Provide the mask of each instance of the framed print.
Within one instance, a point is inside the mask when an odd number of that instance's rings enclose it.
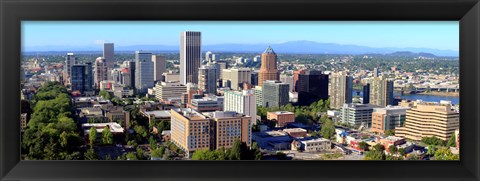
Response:
[[[160,179],[189,180],[478,180],[478,132],[479,30],[478,23],[480,18],[478,1],[357,1],[133,1],[1,1],[1,113],[0,175],[3,180],[92,180],[139,180]]]

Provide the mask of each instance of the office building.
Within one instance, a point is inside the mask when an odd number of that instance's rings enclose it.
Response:
[[[154,90],[156,99],[161,100],[166,100],[172,98],[181,98],[183,93],[185,93],[187,92],[187,88],[186,86],[181,84],[177,81],[178,82],[160,82],[155,85]]]
[[[197,99],[191,99],[191,103],[186,106],[189,108],[191,108],[196,111],[202,112],[221,111],[223,110],[224,104],[224,98],[219,96],[212,96],[210,97],[204,97]]]
[[[108,80],[108,73],[109,75],[107,64],[105,58],[102,57],[98,57],[95,62],[94,67],[95,70],[94,81],[95,86],[98,90],[100,87],[100,82],[106,80]]]
[[[334,109],[339,109],[346,103],[352,103],[353,79],[352,77],[343,72],[339,72],[341,73],[332,74],[330,77],[329,92],[328,90],[330,97],[330,107]]]
[[[216,88],[217,88],[216,83],[217,83],[216,70],[215,66],[209,65],[202,65],[198,70],[198,88],[204,91],[204,93],[211,94],[215,94],[217,93]]]
[[[127,65],[128,65],[128,68],[130,76],[130,85],[131,87],[135,87],[136,83],[135,81],[136,77],[135,79],[136,71],[136,62],[134,61],[129,61]]]
[[[400,127],[403,126],[406,118],[406,111],[410,109],[409,107],[393,106],[388,106],[384,108],[374,108],[372,115],[372,125],[370,131],[379,133],[384,134],[386,130],[392,130],[396,128],[396,127]]]
[[[362,86],[363,90],[363,102],[361,103],[365,104],[369,104],[370,102],[370,85],[371,84],[367,83],[366,84]]]
[[[397,127],[395,130],[395,135],[409,139],[418,141],[425,137],[436,137],[442,140],[447,141],[454,134],[455,130],[459,129],[459,112],[452,109],[452,105],[447,103],[421,102],[416,102],[412,109],[406,111],[405,127]]]
[[[381,77],[376,77],[371,80],[370,85],[370,98],[369,103],[373,105],[377,105],[382,107],[386,107],[388,105],[393,105],[394,97],[393,99],[393,94],[394,84],[392,80],[389,80],[384,77],[380,76]]]
[[[259,72],[257,71],[252,71],[251,76],[251,83],[252,85],[257,86],[258,84],[258,78],[259,78],[258,76]]]
[[[228,62],[221,60],[216,60],[215,63],[215,65],[217,69],[218,78],[221,79],[223,79],[223,71],[224,69],[228,69],[229,68],[228,63]]]
[[[294,70],[293,80],[294,92],[298,92],[298,83],[297,85],[299,78],[300,75],[304,75],[306,72],[306,70],[296,70],[295,72]]]
[[[252,125],[256,123],[257,109],[256,98],[254,92],[254,90],[245,90],[241,91],[226,91],[224,95],[224,111],[234,111],[240,113],[241,113],[250,117]]]
[[[256,102],[257,106],[263,106],[263,88],[261,86],[257,86],[253,88],[256,99]]]
[[[347,124],[350,126],[359,127],[363,125],[364,129],[371,126],[372,118],[373,107],[371,105],[367,104],[350,103],[348,104],[344,104],[342,108],[341,106],[340,113],[340,122]]]
[[[251,70],[248,68],[232,68],[228,69],[224,69],[223,72],[223,76],[222,80],[223,82],[223,87],[229,87],[234,90],[242,90],[243,88],[243,84],[246,83],[251,84]]]
[[[280,81],[271,80],[267,80],[267,82],[266,80],[262,86],[263,98],[263,99],[262,103],[263,107],[279,107],[288,104],[289,100],[289,85],[285,83],[281,83]]]
[[[208,63],[212,63],[214,62],[216,58],[215,57],[215,53],[214,55],[211,51],[207,51],[205,54],[205,59]]]
[[[291,112],[285,111],[278,111],[274,112],[267,112],[267,120],[274,121],[276,121],[276,126],[279,127],[285,127],[288,123],[292,123],[295,122],[295,114]]]
[[[259,73],[259,78],[258,85],[261,86],[263,85],[264,81],[269,80],[279,80],[279,74],[277,68],[277,55],[270,46],[262,53],[261,57],[262,55],[261,61],[262,59],[261,67]]]
[[[154,65],[154,81],[157,82],[163,81],[162,75],[166,70],[166,61],[164,56],[158,55],[152,55],[152,61]]]
[[[138,51],[136,51],[135,54],[135,84],[135,88],[136,88],[138,93],[146,93],[148,88],[150,88],[154,87],[154,64],[152,61],[152,54],[148,52]]]
[[[71,73],[72,77],[71,76],[72,83],[71,85],[72,91],[80,91],[83,95],[85,91],[92,91],[93,89],[93,73],[92,64],[90,63],[85,63],[87,64],[77,65],[73,65],[71,69]]]
[[[299,74],[297,83],[298,99],[298,104],[303,106],[307,106],[322,99],[324,101],[328,99],[328,93],[329,75],[323,74],[319,71],[314,70],[310,70],[305,72],[305,74]]]
[[[72,66],[76,64],[77,59],[73,53],[67,53],[67,55],[65,61],[64,70],[63,74],[64,72],[63,78],[64,76],[64,81],[65,85],[70,85],[71,83],[71,70]]]
[[[287,83],[289,86],[289,90],[290,92],[294,92],[293,77],[292,75],[282,74],[280,76],[280,81],[283,83]]]
[[[201,32],[187,31],[181,32],[180,39],[180,83],[185,85],[185,84],[190,82],[193,83],[198,84],[198,69],[201,63]]]
[[[104,43],[103,50],[103,57],[104,57],[107,64],[108,70],[112,70],[114,67],[115,62],[114,57],[114,43]],[[111,78],[110,76],[108,80],[111,80]]]

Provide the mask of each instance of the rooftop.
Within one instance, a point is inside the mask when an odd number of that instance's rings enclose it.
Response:
[[[294,114],[294,113],[286,111],[277,111],[275,112],[269,112],[267,113],[271,113],[279,115],[290,114]]]
[[[268,48],[262,53],[265,54],[272,54],[276,55],[276,54],[272,48],[270,47],[272,46],[268,46]]]
[[[156,110],[154,111],[145,111],[145,114],[152,115],[152,113],[155,117],[156,118],[164,118],[171,117],[170,111],[166,110]]]

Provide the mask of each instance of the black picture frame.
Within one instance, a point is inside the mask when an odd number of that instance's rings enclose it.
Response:
[[[479,127],[480,59],[480,4],[478,0],[242,0],[162,0],[158,1],[144,0],[112,0],[0,0],[1,29],[0,34],[1,47],[0,52],[0,179],[5,180],[265,180],[428,180],[447,180],[468,181],[479,180],[480,149]],[[20,90],[19,85],[21,46],[21,20],[210,20],[309,20],[415,20],[451,20],[460,21],[460,83],[461,89],[460,98],[461,138],[460,161],[20,161]]]

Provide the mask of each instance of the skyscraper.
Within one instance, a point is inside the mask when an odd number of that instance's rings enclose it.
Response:
[[[293,77],[292,75],[282,74],[280,76],[280,80],[282,83],[286,83],[289,84],[289,91],[292,92],[293,92],[294,88],[293,83]]]
[[[261,60],[262,60],[261,66],[259,74],[259,78],[258,85],[262,86],[264,81],[269,80],[279,80],[279,74],[277,68],[277,55],[270,46],[262,53],[261,57],[262,56]]]
[[[329,87],[330,103],[330,107],[335,109],[339,109],[346,103],[351,103],[352,101],[353,78],[345,73],[344,72],[340,72],[340,73],[331,74]]]
[[[318,71],[314,70],[310,70],[303,74],[299,74],[299,78],[297,82],[298,100],[298,104],[303,106],[308,105],[321,99],[325,101],[328,99],[328,90],[329,76]]]
[[[367,83],[366,84],[362,86],[363,90],[363,102],[361,103],[365,104],[369,104],[370,102],[370,85],[371,84]]]
[[[106,60],[102,57],[98,57],[95,62],[94,66],[95,68],[94,83],[96,88],[99,89],[100,87],[100,82],[104,80],[108,80],[108,74],[109,74],[107,65]]]
[[[160,55],[152,55],[152,61],[154,65],[154,81],[158,82],[161,81],[162,81],[162,75],[166,70],[166,68],[165,57]]]
[[[245,115],[250,116],[252,125],[256,123],[256,117],[257,113],[256,108],[257,110],[256,102],[256,98],[253,90],[244,90],[242,91],[226,91],[224,95],[224,111],[233,111],[244,114]]]
[[[376,77],[371,80],[370,87],[370,101],[369,99],[370,104],[385,107],[388,105],[393,105],[393,100],[394,102],[393,95],[393,91],[394,87],[393,82],[392,80],[389,80],[382,76],[378,77]]]
[[[93,75],[92,64],[90,63],[85,63],[87,64],[77,65],[73,65],[71,71],[72,71],[71,75],[73,76],[71,77],[72,83],[72,91],[79,91],[83,94],[86,91],[90,91],[92,90],[93,80]]]
[[[201,32],[187,31],[181,32],[180,39],[180,80],[181,84],[185,84],[191,82],[197,84],[198,82],[198,69],[201,63]]]
[[[203,90],[205,93],[210,94],[216,94],[216,81],[217,79],[216,74],[216,70],[215,66],[203,65],[199,68],[198,73],[198,85],[199,89]]]
[[[281,83],[280,81],[276,80],[266,80],[262,86],[263,100],[262,105],[263,103],[263,107],[279,107],[288,104],[289,100],[289,85],[285,83]]]
[[[76,62],[77,58],[75,57],[74,53],[67,53],[66,60],[65,58],[64,73],[64,80],[65,85],[70,85],[71,83],[71,70],[72,66],[76,64]]]
[[[128,68],[130,76],[130,85],[131,87],[135,87],[136,84],[135,83],[136,66],[136,62],[134,61],[129,61],[128,64]]]
[[[113,69],[114,65],[114,43],[104,43],[103,52],[103,57],[104,57],[108,67],[109,71]],[[109,74],[108,80],[112,80],[112,76],[110,75]]]
[[[135,54],[135,62],[136,64],[135,69],[136,67],[135,74],[135,88],[136,88],[138,92],[142,93],[146,92],[148,88],[150,88],[154,87],[154,65],[152,61],[152,57],[151,53],[147,52],[140,51],[136,51]]]

